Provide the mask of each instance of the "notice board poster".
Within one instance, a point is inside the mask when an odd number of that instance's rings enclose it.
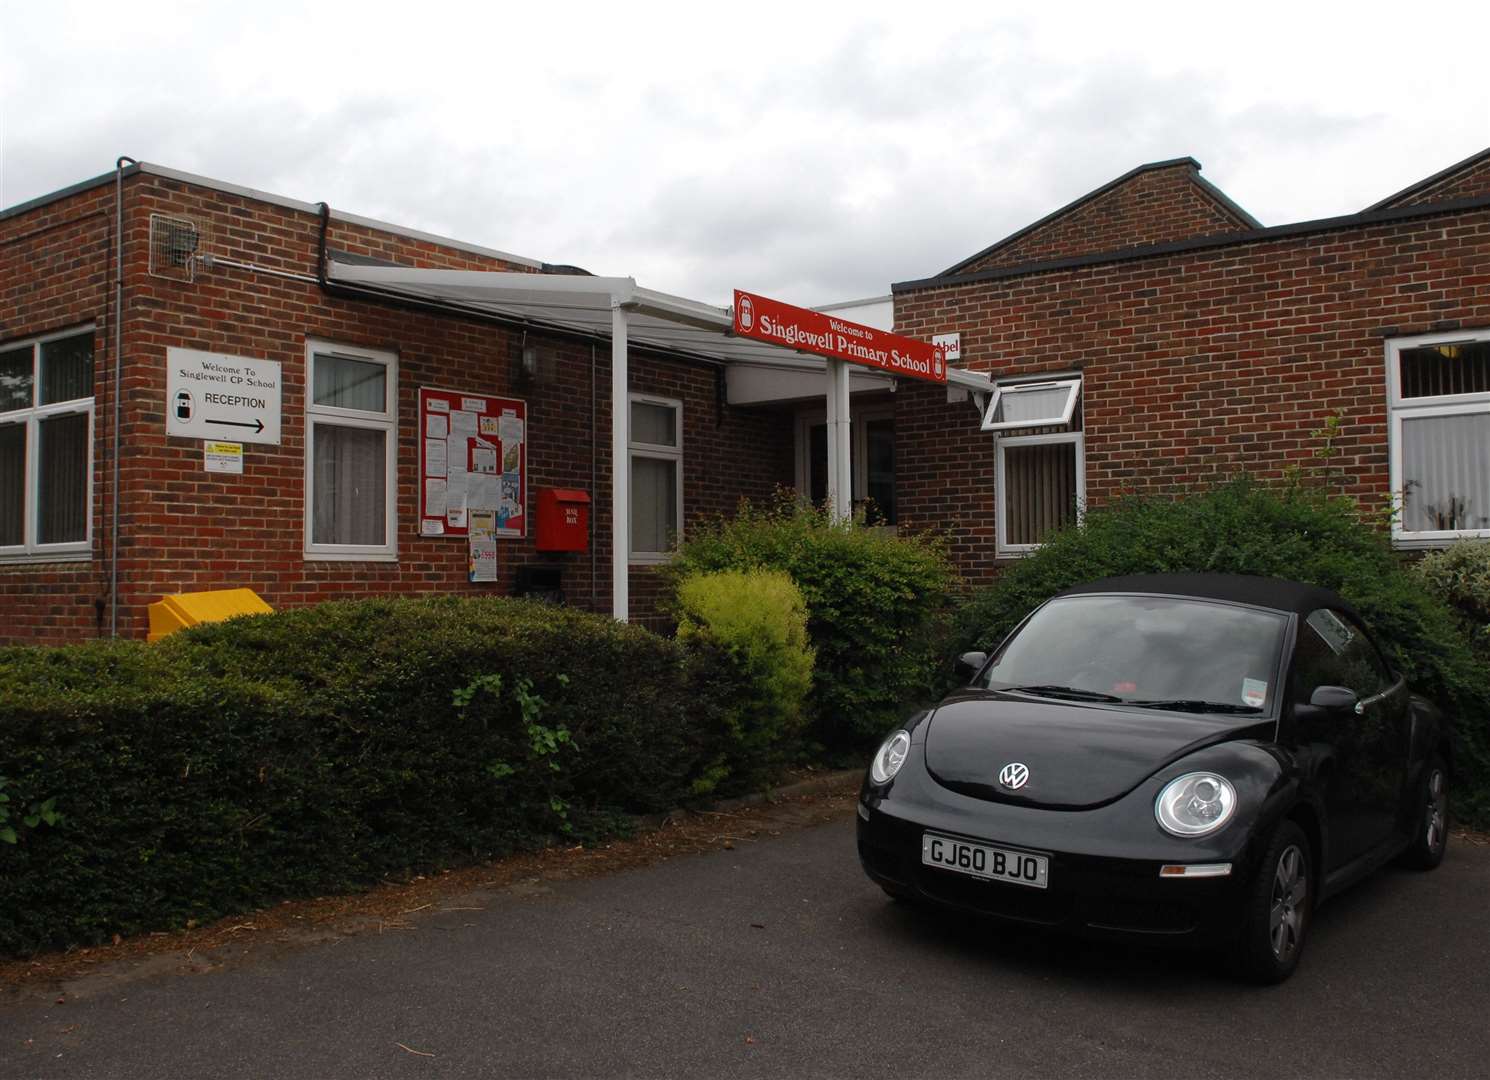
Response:
[[[428,537],[469,535],[472,511],[491,511],[495,520],[495,537],[526,537],[526,403],[521,400],[429,388],[419,388],[420,456],[420,535]]]

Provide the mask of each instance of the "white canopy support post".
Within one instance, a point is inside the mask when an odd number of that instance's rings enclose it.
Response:
[[[628,364],[628,327],[627,312],[619,299],[612,299],[612,369],[611,376],[612,466],[612,594],[613,619],[623,622],[628,621],[629,589],[630,503]]]
[[[830,516],[835,521],[846,521],[852,514],[852,475],[850,454],[851,436],[850,397],[849,391],[850,375],[848,362],[827,358],[826,363],[828,377],[826,403],[828,465],[828,492]]]

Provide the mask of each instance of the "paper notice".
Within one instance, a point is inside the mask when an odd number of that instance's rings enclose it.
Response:
[[[477,442],[472,448],[471,472],[475,473],[490,474],[497,474],[497,452],[496,447]]]
[[[496,515],[494,510],[471,507],[468,511],[468,522],[469,536],[472,541],[493,540],[495,536],[496,522]]]
[[[501,417],[499,423],[499,437],[504,444],[517,443],[522,442],[524,435],[524,423],[522,419],[510,413],[504,413]]]
[[[426,400],[426,407],[429,412],[449,413],[450,409],[450,402],[431,398]]]
[[[425,483],[425,514],[431,517],[443,517],[445,513],[448,485],[445,479],[438,479],[426,478]]]
[[[425,446],[424,475],[428,477],[438,477],[443,478],[447,475],[448,469],[447,442],[442,439],[431,439],[426,441]]]
[[[461,492],[458,497],[454,492],[447,492],[446,522],[450,528],[465,528],[467,516],[467,498],[465,492]]]
[[[449,431],[449,425],[446,415],[426,415],[425,436],[430,439],[445,439]]]
[[[437,519],[423,519],[421,522],[421,535],[430,536],[439,536],[444,534],[444,524],[443,520]]]
[[[522,443],[506,443],[504,445],[503,472],[515,472],[520,470]]]
[[[449,430],[452,438],[463,438],[476,436],[478,432],[478,417],[474,413],[466,411],[453,411],[449,417]]]
[[[479,509],[492,511],[496,509],[498,501],[499,479],[494,475],[479,473],[470,473],[468,477],[467,491],[468,495],[468,509],[473,512]]]
[[[472,540],[469,545],[469,581],[474,582],[495,582],[497,578],[497,546],[494,540]]]
[[[498,418],[493,416],[481,416],[479,419],[479,433],[483,436],[493,436],[499,434]]]
[[[461,409],[476,413],[483,413],[486,408],[486,401],[484,398],[472,397],[461,397]]]

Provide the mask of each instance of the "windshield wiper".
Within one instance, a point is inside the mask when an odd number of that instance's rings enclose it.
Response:
[[[1124,699],[1114,695],[1067,686],[1043,685],[1016,686],[1005,688],[1020,692],[1042,696],[1067,698],[1075,700],[1104,702],[1109,703],[1122,703]]]
[[[1224,702],[1218,702],[1195,699],[1171,699],[1169,700],[1145,700],[1129,701],[1128,704],[1139,707],[1180,711],[1233,714],[1257,714],[1263,712],[1262,707]]]

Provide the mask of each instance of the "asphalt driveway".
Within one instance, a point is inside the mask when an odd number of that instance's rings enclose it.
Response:
[[[575,1077],[1242,1076],[1485,1076],[1490,1069],[1490,848],[1458,844],[1435,874],[1388,871],[1320,911],[1300,973],[1285,986],[1260,991],[1230,982],[1203,959],[1045,939],[891,904],[861,876],[854,852],[851,819],[609,877],[490,894],[478,910],[451,910],[421,918],[410,933],[361,934],[206,975],[136,978],[62,1006],[29,999],[0,1003],[0,1077]]]

